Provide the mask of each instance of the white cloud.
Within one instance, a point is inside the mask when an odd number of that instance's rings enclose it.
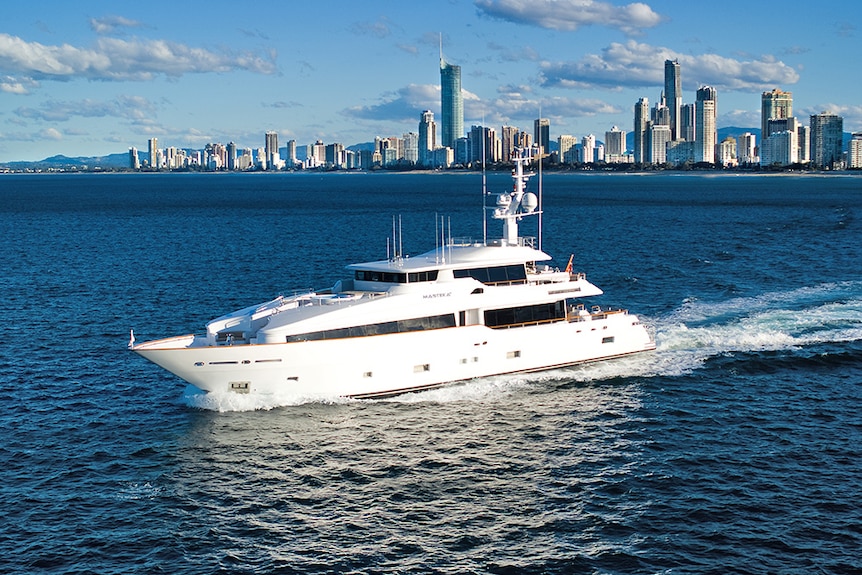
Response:
[[[115,117],[129,119],[137,119],[155,115],[155,106],[145,98],[137,96],[121,96],[109,101],[87,99],[75,101],[59,101],[51,100],[44,102],[39,108],[21,107],[14,111],[19,117],[52,122],[64,122],[76,117]]]
[[[28,42],[19,37],[0,32],[0,71],[27,76],[19,82],[33,82],[38,79],[67,80],[77,78],[101,80],[145,80],[161,74],[177,77],[189,73],[207,73],[240,70],[263,74],[273,74],[276,70],[273,54],[263,56],[249,52],[218,52],[163,40],[99,38],[93,47],[83,48],[68,45],[46,45],[36,42]]]
[[[656,26],[663,18],[644,3],[633,3],[622,6],[590,0],[538,0],[531,2],[524,2],[520,0],[476,0],[475,4],[479,10],[489,16],[520,24],[532,25],[550,29],[573,31],[583,26],[600,25],[619,29],[627,34],[635,34],[646,28]]]
[[[47,128],[40,133],[40,136],[45,139],[59,140],[63,140],[63,134],[58,130],[54,128]]]
[[[38,87],[39,84],[31,79],[27,78],[18,78],[10,76],[0,77],[0,92],[13,93],[11,94],[25,95],[30,93],[32,88]]]
[[[92,30],[99,34],[113,33],[119,28],[129,28],[140,27],[144,26],[140,22],[119,16],[106,16],[108,17],[96,18],[91,18],[89,22]]]
[[[550,87],[621,89],[625,87],[636,88],[664,85],[663,67],[665,59],[676,59],[680,62],[683,86],[693,90],[702,85],[710,85],[720,90],[757,91],[793,84],[799,80],[799,75],[794,69],[771,56],[763,56],[757,59],[743,61],[715,54],[688,55],[678,53],[668,48],[648,45],[631,40],[625,43],[612,43],[599,54],[590,54],[575,62],[543,63],[540,74],[542,86]]]
[[[399,121],[409,121],[414,120],[417,125],[422,111],[429,109],[439,109],[440,99],[440,86],[411,84],[392,93],[387,94],[381,103],[365,106],[357,106],[346,109],[342,113],[351,117],[364,119],[388,121],[392,120]]]

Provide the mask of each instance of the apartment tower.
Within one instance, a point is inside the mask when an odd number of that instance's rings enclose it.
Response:
[[[681,139],[681,126],[680,109],[682,105],[682,92],[681,85],[680,66],[678,60],[665,60],[665,84],[664,93],[666,100],[666,104],[669,109],[670,115],[670,123],[672,140]]]
[[[695,162],[715,163],[717,136],[716,122],[717,112],[716,90],[709,86],[704,86],[697,90],[695,108]]]
[[[455,148],[455,143],[463,134],[463,98],[461,84],[461,67],[447,63],[443,58],[441,47],[440,63],[441,85],[441,146]]]
[[[782,119],[787,119],[792,117],[792,93],[783,91],[778,89],[774,89],[769,92],[763,92],[761,98],[761,141],[766,140],[771,134],[769,120]],[[784,131],[777,129],[773,131]]]

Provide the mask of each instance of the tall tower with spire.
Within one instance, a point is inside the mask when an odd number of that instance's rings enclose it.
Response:
[[[665,60],[665,86],[664,93],[666,100],[666,104],[669,109],[670,117],[671,136],[673,140],[682,139],[681,132],[681,125],[680,110],[682,103],[682,92],[681,85],[680,66],[678,60]]]
[[[464,134],[463,123],[463,100],[461,84],[461,67],[447,63],[443,58],[442,47],[442,37],[441,35],[440,51],[441,97],[441,143],[443,147],[455,148],[455,142]]]

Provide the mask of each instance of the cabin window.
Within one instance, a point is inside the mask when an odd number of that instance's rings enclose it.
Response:
[[[407,283],[407,276],[405,273],[389,272],[366,270],[355,270],[355,280],[362,281],[389,283]]]
[[[523,263],[514,265],[463,269],[452,270],[455,278],[471,277],[485,284],[526,283],[526,271]]]
[[[416,272],[412,272],[408,273],[408,282],[411,283],[425,282],[432,281],[436,281],[438,276],[438,270],[429,270],[431,271]]]
[[[532,325],[545,322],[562,320],[566,318],[565,301],[558,301],[549,303],[491,310],[486,310],[484,314],[486,326],[493,328],[519,327],[526,325]]]
[[[603,337],[602,342],[604,344],[609,343],[613,343],[615,338],[613,337],[615,336],[609,336],[607,337]]]
[[[453,313],[387,322],[332,329],[293,335],[289,335],[285,338],[288,343],[295,342],[338,339],[420,331],[449,328],[456,326],[455,314]]]

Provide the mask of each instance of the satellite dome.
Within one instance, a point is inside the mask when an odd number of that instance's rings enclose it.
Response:
[[[525,212],[530,213],[536,209],[538,205],[538,200],[536,195],[532,192],[528,192],[523,195],[521,202],[521,206]]]

